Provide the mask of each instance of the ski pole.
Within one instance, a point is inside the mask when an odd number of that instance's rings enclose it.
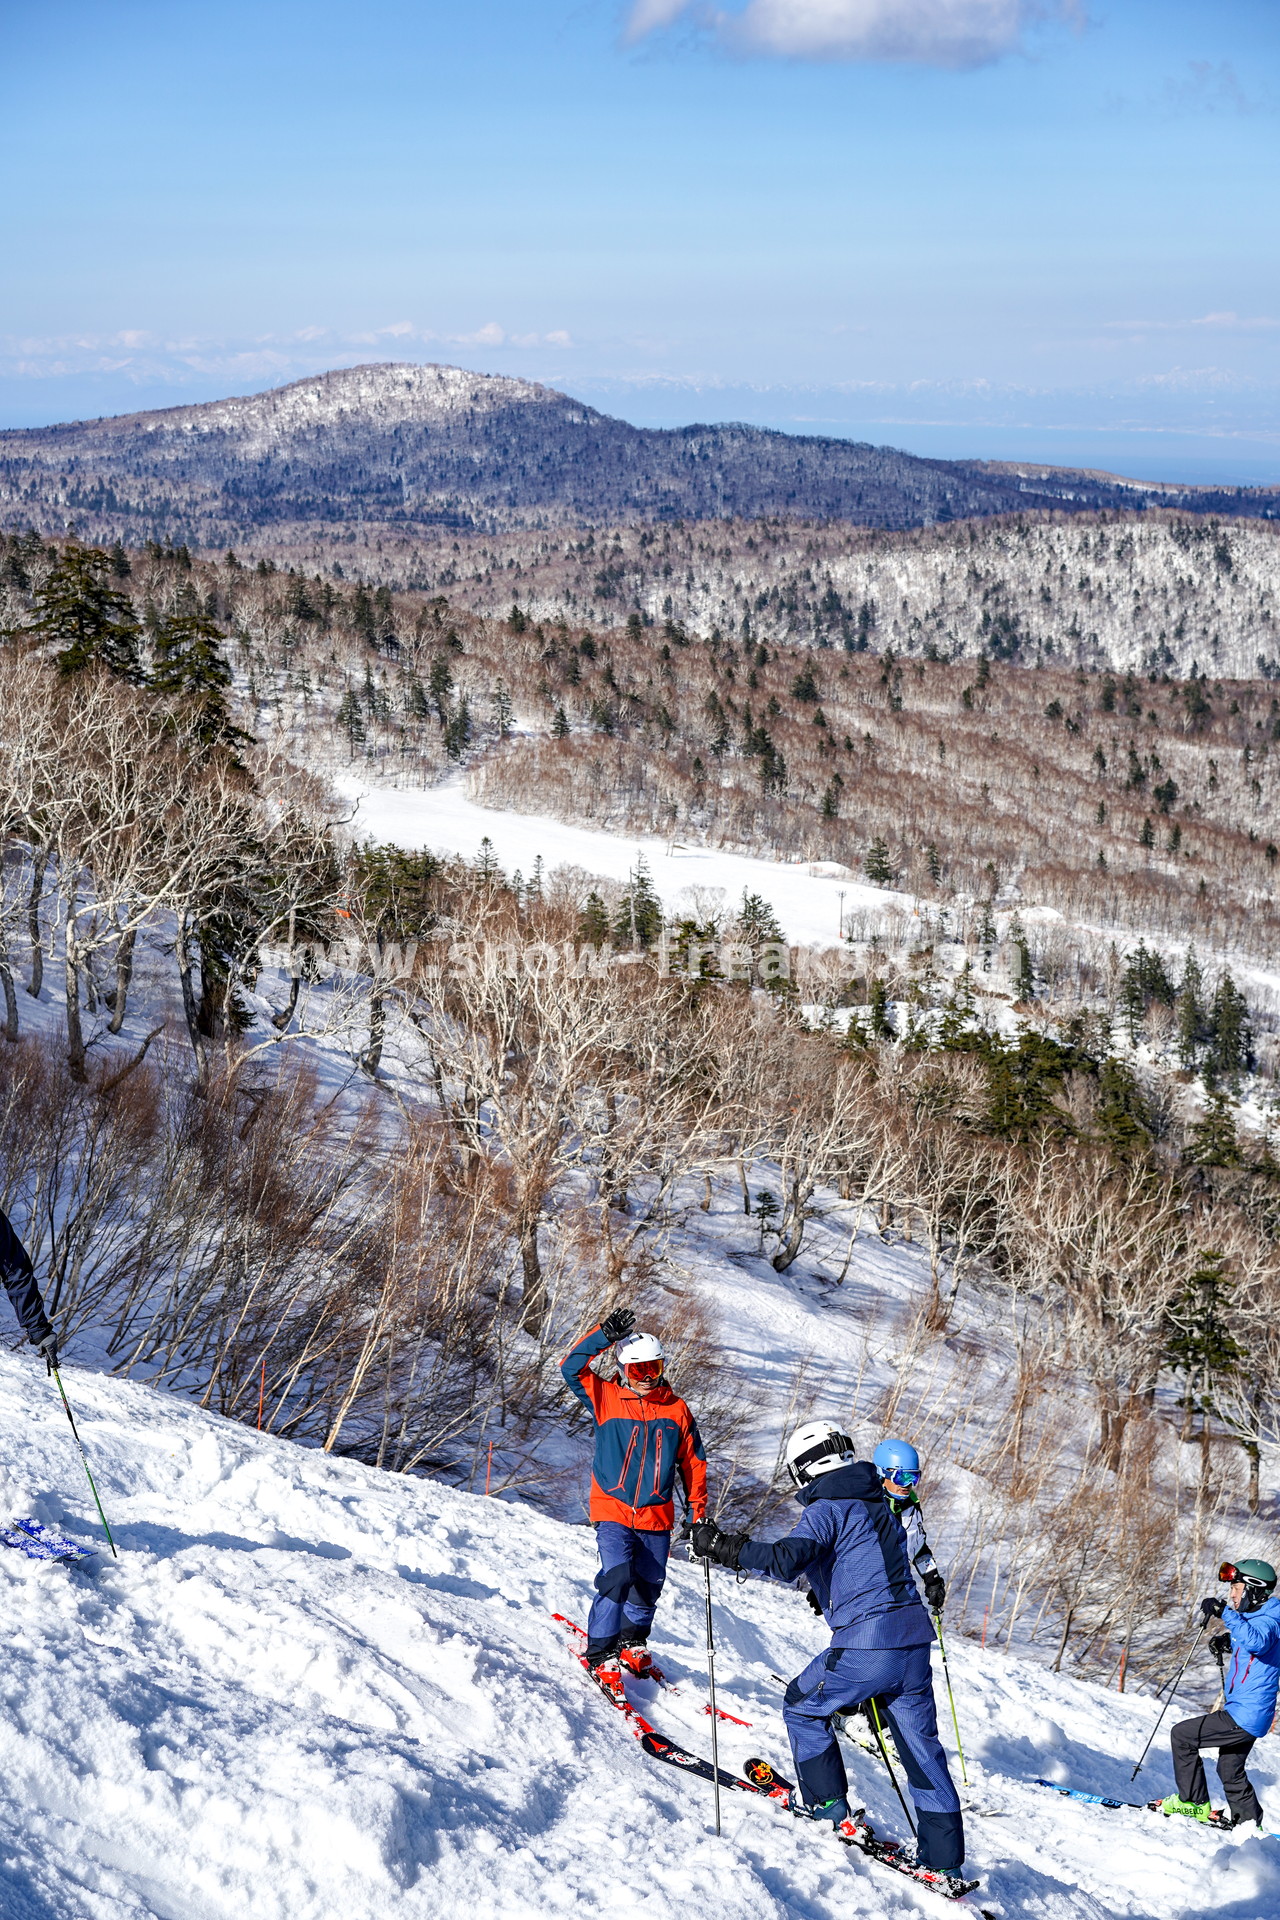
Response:
[[[940,1613],[935,1611],[933,1617],[939,1643],[948,1695],[962,1773],[962,1783],[968,1787],[966,1762],[958,1726],[958,1721],[941,1622]]]
[[[720,1803],[720,1786],[718,1760],[718,1718],[717,1714],[714,1663],[714,1645],[711,1582],[711,1563],[709,1559],[704,1559],[707,1652],[711,1714],[711,1728],[715,1829],[717,1837],[721,1832]]]
[[[1153,1729],[1131,1774],[1131,1781],[1136,1779],[1165,1714],[1207,1627],[1209,1621],[1204,1621],[1197,1633],[1189,1651],[1181,1666],[1170,1690],[1168,1699],[1164,1703]]]
[[[868,1701],[872,1718],[872,1723],[880,1753],[912,1834],[916,1835],[916,1827],[898,1782],[895,1771],[890,1760],[875,1697]]]
[[[53,1366],[52,1371],[82,1460],[93,1496],[113,1557],[118,1558],[114,1540],[102,1506],[89,1464],[58,1369]]]

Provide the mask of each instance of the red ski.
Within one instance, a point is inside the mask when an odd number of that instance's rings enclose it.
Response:
[[[646,1653],[641,1657],[640,1650],[623,1648],[619,1655],[620,1663],[637,1678],[653,1680],[657,1685],[677,1696],[683,1691],[677,1684],[668,1679],[663,1671]],[[573,1621],[557,1613],[551,1617],[564,1626],[584,1645],[587,1637],[584,1629]],[[750,1729],[752,1723],[717,1707],[716,1713],[719,1720]],[[710,1704],[703,1706],[703,1713],[710,1715]]]

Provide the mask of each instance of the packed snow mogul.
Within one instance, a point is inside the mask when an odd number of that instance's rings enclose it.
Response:
[[[786,1445],[786,1462],[803,1514],[793,1534],[780,1541],[760,1544],[704,1521],[693,1529],[693,1552],[732,1569],[759,1571],[787,1581],[804,1573],[832,1632],[831,1648],[791,1681],[784,1698],[784,1713],[804,1805],[813,1817],[837,1824],[849,1818],[846,1773],[831,1719],[873,1699],[891,1727],[917,1809],[917,1863],[957,1878],[965,1855],[960,1805],[938,1737],[929,1648],[936,1636],[911,1574],[904,1530],[889,1505],[878,1466],[856,1458],[852,1442],[827,1420],[799,1426]]]
[[[648,1667],[647,1639],[664,1583],[674,1517],[674,1485],[679,1474],[692,1519],[701,1520],[706,1508],[706,1457],[695,1419],[686,1403],[672,1392],[664,1377],[665,1359],[657,1337],[635,1330],[635,1313],[624,1307],[611,1314],[568,1353],[560,1368],[569,1387],[591,1411],[596,1427],[589,1514],[596,1531],[601,1566],[588,1622],[587,1662],[607,1677],[618,1674],[620,1652],[631,1670],[642,1675]],[[617,1380],[604,1380],[592,1369],[591,1360],[616,1344]]]
[[[19,1321],[32,1344],[46,1361],[48,1372],[52,1373],[58,1366],[58,1351],[55,1333],[46,1314],[31,1260],[5,1213],[0,1209],[0,1278]]]
[[[1217,1748],[1217,1771],[1228,1802],[1233,1826],[1262,1823],[1262,1808],[1243,1765],[1256,1740],[1269,1730],[1275,1716],[1280,1675],[1280,1597],[1276,1597],[1277,1573],[1268,1562],[1250,1559],[1221,1565],[1218,1579],[1228,1584],[1228,1597],[1210,1596],[1201,1602],[1202,1628],[1220,1616],[1225,1630],[1211,1638],[1210,1647],[1223,1665],[1223,1709],[1177,1723],[1171,1728],[1171,1749],[1177,1792],[1161,1802],[1163,1812],[1209,1821],[1211,1808],[1201,1750]]]
[[[918,1451],[904,1439],[888,1437],[876,1447],[873,1459],[891,1510],[899,1519],[906,1537],[908,1556],[922,1583],[927,1605],[933,1613],[940,1614],[945,1603],[946,1587],[928,1542],[918,1494],[921,1471]]]

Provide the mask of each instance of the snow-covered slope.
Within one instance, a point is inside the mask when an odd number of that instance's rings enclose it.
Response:
[[[529,877],[540,857],[548,874],[561,864],[580,867],[589,874],[625,881],[643,855],[655,890],[669,912],[690,911],[690,889],[709,901],[718,892],[730,914],[738,908],[743,892],[759,892],[773,908],[789,940],[835,947],[850,916],[859,910],[895,907],[909,917],[916,905],[911,895],[872,886],[836,862],[787,862],[639,835],[632,837],[536,815],[486,807],[467,797],[460,775],[429,788],[393,788],[372,785],[344,772],[333,779],[334,786],[351,805],[350,832],[357,837],[475,857],[487,837],[503,870]]]
[[[466,1913],[478,1919],[570,1914],[718,1920],[942,1914],[941,1904],[765,1804],[727,1799],[722,1838],[710,1832],[710,1788],[650,1761],[568,1658],[550,1612],[585,1613],[594,1563],[592,1535],[505,1502],[393,1477],[257,1435],[145,1388],[74,1371],[67,1376],[122,1554],[84,1575],[1,1554],[0,1909],[6,1919],[367,1920]],[[1040,1773],[1122,1794],[1155,1708],[956,1641],[951,1660],[978,1804],[1004,1810],[970,1818],[970,1859],[985,1878],[983,1901],[1007,1916],[1257,1917],[1280,1914],[1280,1841],[1232,1841],[1140,1813],[1099,1813],[1029,1784]],[[722,1703],[756,1724],[722,1732],[722,1762],[760,1751],[784,1761],[778,1685],[822,1645],[821,1630],[793,1592],[715,1575]],[[0,1356],[1,1512],[35,1515],[90,1539],[88,1494],[56,1396],[27,1357]],[[650,1714],[672,1736],[706,1749],[701,1574],[674,1565],[655,1638],[682,1692],[657,1695]],[[901,1822],[877,1763],[851,1751],[854,1790],[888,1830]],[[1254,1770],[1264,1795],[1280,1808],[1277,1757],[1264,1744]],[[1168,1789],[1169,1767],[1159,1747],[1145,1790]]]

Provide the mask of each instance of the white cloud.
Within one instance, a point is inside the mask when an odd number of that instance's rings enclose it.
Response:
[[[723,49],[741,54],[822,61],[895,61],[963,69],[985,64],[1016,48],[1028,23],[1048,16],[1071,17],[1077,13],[1076,0],[748,0],[742,11],[730,12],[693,0],[634,0],[626,35],[633,42],[672,24],[683,14]]]
[[[1132,333],[1177,332],[1193,328],[1233,332],[1269,331],[1280,327],[1280,320],[1265,316],[1242,316],[1233,311],[1215,311],[1195,318],[1157,320],[1145,319],[1104,323],[1109,330]]]

